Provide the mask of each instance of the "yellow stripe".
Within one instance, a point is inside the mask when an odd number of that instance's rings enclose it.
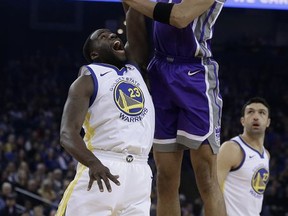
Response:
[[[60,203],[57,211],[55,216],[64,216],[65,214],[66,209],[68,201],[73,191],[75,186],[82,175],[83,172],[87,167],[81,164],[79,164],[80,168],[79,169],[79,173],[78,170],[76,176],[74,179],[69,185],[64,194],[62,199]],[[85,134],[84,141],[86,142],[87,148],[91,151],[93,150],[92,141],[92,139],[95,134],[95,130],[91,127],[90,123],[91,113],[88,112],[86,115],[84,123],[85,130]]]
[[[86,115],[84,123],[85,131],[85,135],[84,139],[86,143],[88,149],[91,151],[93,150],[92,142],[92,138],[93,138],[95,134],[95,130],[91,125],[90,123],[91,113],[88,112]]]
[[[226,179],[221,186],[220,184],[220,188],[222,192],[223,194],[224,192]]]
[[[77,174],[74,180],[71,182],[66,190],[60,203],[57,211],[55,216],[64,216],[65,214],[66,209],[68,201],[70,198],[75,186],[82,175],[83,172],[87,167],[81,164],[78,164],[81,166],[79,170],[79,172],[77,172]]]

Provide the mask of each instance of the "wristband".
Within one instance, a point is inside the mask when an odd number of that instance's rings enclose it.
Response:
[[[172,9],[174,5],[174,3],[169,3],[158,2],[155,6],[153,12],[153,18],[156,22],[157,21],[168,24],[170,23],[170,16]]]

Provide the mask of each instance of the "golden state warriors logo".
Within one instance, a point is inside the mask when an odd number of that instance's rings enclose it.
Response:
[[[124,81],[120,81],[116,86],[114,90],[114,100],[117,105],[118,108],[127,115],[132,116],[140,115],[142,113],[144,106],[144,102],[145,102],[143,94],[140,88],[134,84]]]
[[[262,167],[262,168],[257,169],[253,176],[251,184],[254,191],[258,194],[263,194],[266,188],[266,186],[268,182],[269,178],[269,173],[267,169]]]

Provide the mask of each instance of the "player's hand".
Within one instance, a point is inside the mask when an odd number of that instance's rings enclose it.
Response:
[[[92,186],[94,181],[96,181],[98,185],[100,192],[104,192],[103,181],[108,191],[111,192],[112,190],[110,183],[110,181],[114,182],[115,184],[119,186],[120,184],[120,182],[118,180],[119,176],[117,175],[113,175],[109,172],[111,171],[99,161],[98,161],[89,166],[89,174],[90,178],[87,190],[89,191],[90,190]]]

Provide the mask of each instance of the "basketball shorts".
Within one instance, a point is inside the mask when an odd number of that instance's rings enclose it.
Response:
[[[147,162],[147,158],[140,158],[140,156],[119,154],[119,153],[96,152],[95,154],[104,165],[108,167],[113,175],[119,175],[120,186],[115,185],[114,183],[110,181],[112,192],[108,192],[103,181],[104,192],[100,192],[96,181],[94,182],[90,191],[87,191],[89,180],[89,169],[81,164],[78,164],[76,176],[67,188],[57,210],[56,216],[113,216],[149,216],[150,214],[151,199],[150,198],[151,194],[152,172]]]
[[[222,113],[222,99],[219,90],[218,70],[219,66],[214,60],[208,59],[195,59],[189,60],[163,56],[158,54],[151,61],[148,68],[148,74],[150,83],[152,98],[154,103],[156,114],[156,121],[153,150],[163,152],[173,152],[184,149],[198,149],[201,144],[209,144],[214,154],[218,153],[220,145],[221,117]]]

